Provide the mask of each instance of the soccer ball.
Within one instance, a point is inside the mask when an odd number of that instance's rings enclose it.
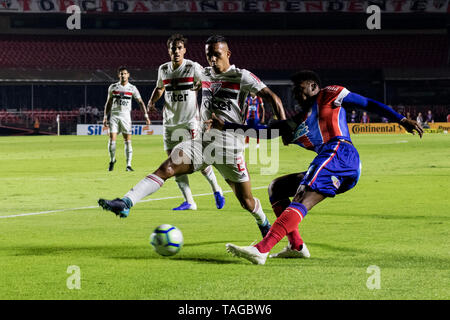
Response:
[[[183,237],[182,233],[179,229],[174,226],[168,224],[164,224],[157,227],[151,235],[150,238],[150,243],[153,247],[157,253],[163,256],[170,256],[174,255],[179,252],[183,244]]]

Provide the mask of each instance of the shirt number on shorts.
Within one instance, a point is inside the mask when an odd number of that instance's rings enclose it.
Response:
[[[243,157],[237,157],[236,160],[237,167],[240,172],[246,171],[246,165],[244,160]]]

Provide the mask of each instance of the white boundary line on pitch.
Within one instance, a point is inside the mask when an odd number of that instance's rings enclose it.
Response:
[[[18,217],[29,216],[46,214],[53,213],[58,213],[60,212],[71,211],[89,209],[99,208],[98,204],[97,206],[91,206],[75,208],[54,210],[29,213],[16,214],[14,215],[0,216],[0,219],[13,218]],[[171,196],[173,197],[169,197],[150,199],[139,201],[142,202],[147,202],[154,201],[167,200],[171,199],[184,198],[181,196]],[[193,195],[195,197],[211,195],[213,195],[213,193],[205,193],[201,194]],[[251,190],[255,190],[267,188],[267,186],[259,186],[261,187],[255,187]],[[231,190],[226,190],[222,192],[225,193],[229,193],[233,191]]]

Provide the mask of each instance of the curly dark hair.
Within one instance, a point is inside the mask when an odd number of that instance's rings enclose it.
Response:
[[[309,80],[315,82],[320,88],[321,86],[321,81],[319,76],[316,72],[309,70],[303,70],[298,72],[297,72],[290,77],[291,81],[295,84],[296,83],[300,83],[304,81],[308,81]]]

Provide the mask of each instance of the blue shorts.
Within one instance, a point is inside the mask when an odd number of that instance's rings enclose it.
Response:
[[[320,152],[312,162],[309,167],[303,179],[300,184],[306,186],[311,190],[328,197],[333,197],[337,194],[348,191],[356,185],[359,179],[361,171],[361,165],[359,155],[356,149],[352,144],[338,140],[325,144]]]
[[[256,126],[260,121],[260,119],[258,118],[247,118],[246,123],[248,125],[252,126]]]

